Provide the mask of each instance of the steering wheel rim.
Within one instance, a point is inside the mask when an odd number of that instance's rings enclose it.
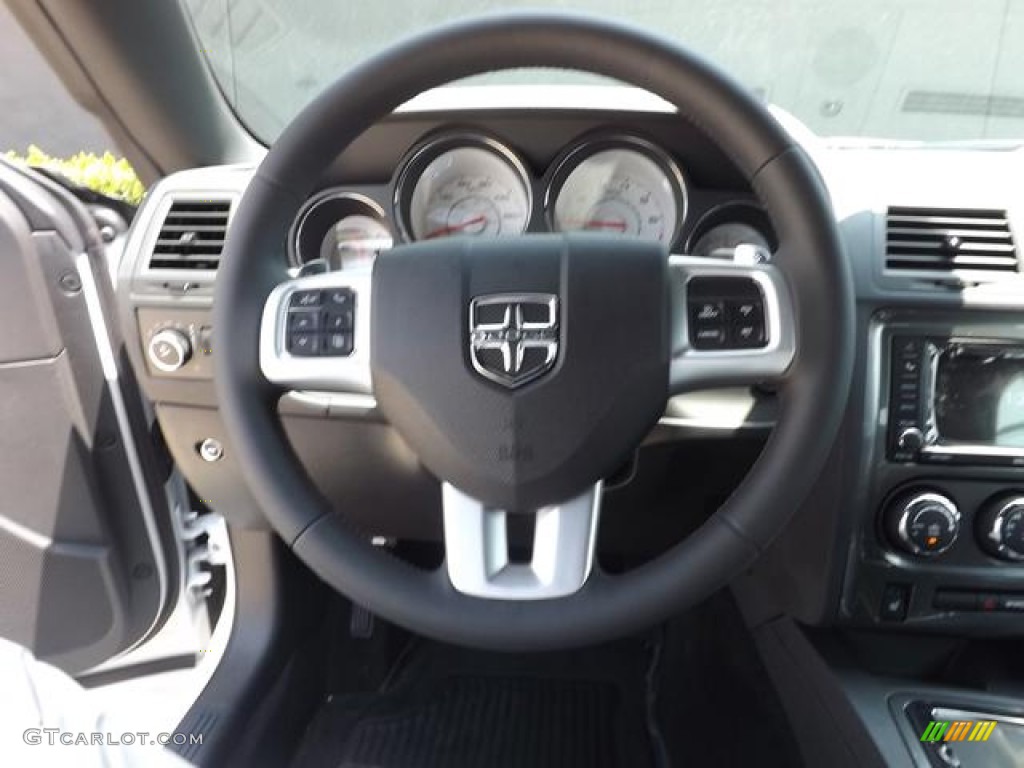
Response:
[[[748,566],[779,532],[807,494],[833,444],[848,396],[853,362],[853,284],[824,186],[807,155],[741,86],[673,42],[634,27],[573,14],[521,13],[488,16],[452,24],[408,39],[355,67],[322,93],[286,129],[261,163],[236,210],[215,287],[214,324],[218,333],[216,390],[226,433],[247,484],[266,517],[299,558],[331,586],[385,618],[423,634],[467,645],[500,649],[546,649],[595,642],[651,624],[710,595]],[[757,463],[726,503],[697,531],[654,560],[615,578],[596,572],[577,593],[558,599],[526,602],[485,600],[455,591],[444,568],[426,573],[376,548],[344,521],[312,484],[290,446],[275,409],[280,391],[262,376],[258,332],[267,296],[287,277],[281,251],[287,229],[328,163],[370,126],[419,93],[468,76],[521,67],[553,67],[585,71],[618,79],[664,97],[724,150],[756,191],[774,222],[780,243],[775,259],[791,287],[799,345],[779,391],[779,420]]]

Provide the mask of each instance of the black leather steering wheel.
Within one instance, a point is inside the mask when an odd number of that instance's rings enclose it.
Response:
[[[835,439],[848,394],[854,352],[852,284],[825,188],[806,154],[744,88],[673,42],[632,27],[575,14],[499,14],[449,25],[399,43],[346,73],[301,113],[270,149],[236,209],[215,289],[217,393],[227,435],[252,493],[275,530],[321,579],[375,613],[420,633],[466,645],[505,649],[544,649],[593,642],[650,625],[705,598],[748,566],[781,529],[807,494]],[[424,90],[485,72],[521,67],[554,67],[602,74],[645,89],[671,102],[730,157],[767,207],[780,243],[770,263],[746,264],[670,255],[659,245],[598,235],[534,235],[494,240],[459,238],[402,245],[380,255],[371,273],[342,271],[290,280],[282,253],[288,228],[328,163],[369,127]],[[724,505],[700,529],[656,559],[623,575],[607,575],[593,563],[601,480],[635,449],[675,393],[703,387],[767,381],[778,384],[778,423],[753,469]],[[288,388],[373,394],[383,414],[443,483],[446,565],[426,572],[370,545],[318,492],[293,453],[276,414],[276,400]],[[703,298],[725,295],[751,301],[764,320],[763,337],[740,349],[706,350],[697,341],[698,319],[691,311]],[[310,303],[329,304],[353,325],[354,348],[332,356],[304,357],[288,348],[289,317]],[[507,514],[536,514],[533,560],[510,563],[504,537]],[[488,346],[502,360],[503,349],[529,360],[529,381],[517,381],[518,366],[483,359]]]

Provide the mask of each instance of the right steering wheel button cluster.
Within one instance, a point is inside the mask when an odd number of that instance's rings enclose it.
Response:
[[[718,350],[763,348],[768,344],[767,339],[763,296],[756,282],[746,277],[693,277],[687,285],[687,301],[690,343],[696,350]]]

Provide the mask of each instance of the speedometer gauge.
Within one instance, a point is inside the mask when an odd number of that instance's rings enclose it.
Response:
[[[554,199],[549,214],[556,231],[596,231],[655,241],[671,245],[675,239],[685,212],[686,199],[682,176],[675,164],[653,147],[637,140],[623,140],[583,146],[568,155],[555,172],[549,191],[549,201]]]
[[[452,138],[428,146],[413,157],[399,181],[396,199],[407,236],[414,241],[460,235],[498,237],[522,234],[528,225],[531,207],[529,187],[522,167],[512,154],[495,142],[478,138]]]

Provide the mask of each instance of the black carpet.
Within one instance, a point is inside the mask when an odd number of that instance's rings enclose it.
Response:
[[[487,654],[423,642],[410,653],[395,678],[382,692],[370,695],[336,696],[328,699],[312,722],[294,762],[295,768],[514,768],[646,768],[652,765],[652,744],[647,728],[644,671],[650,655],[640,643],[623,643],[600,649],[569,653],[522,655]]]

